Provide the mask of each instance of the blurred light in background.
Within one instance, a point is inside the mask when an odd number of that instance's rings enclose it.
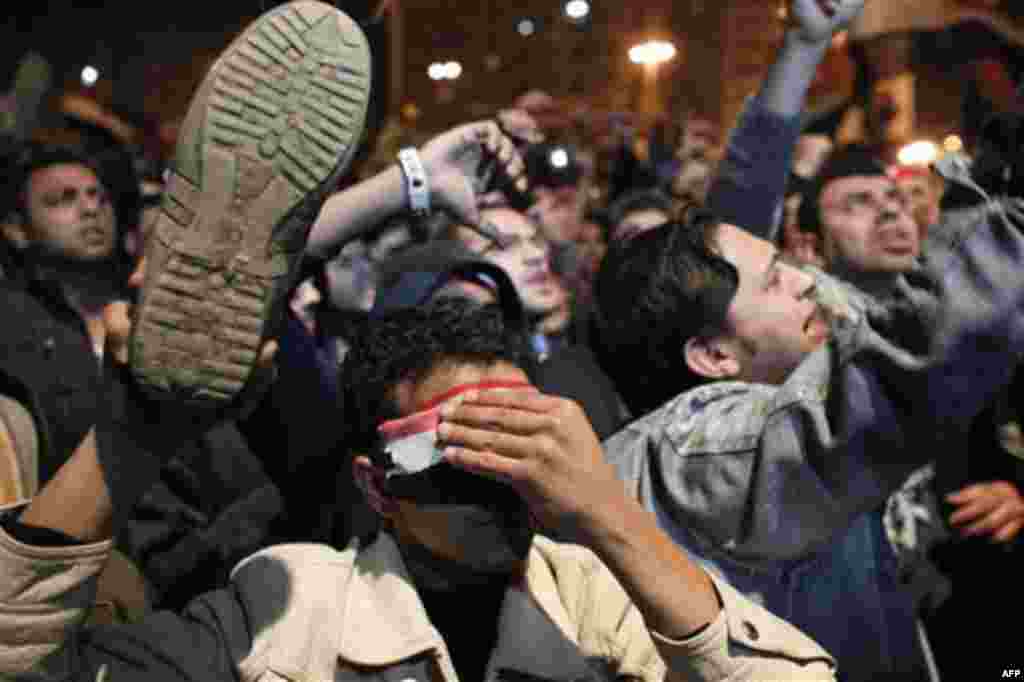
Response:
[[[904,146],[898,153],[898,159],[901,164],[906,165],[929,165],[938,159],[940,152],[939,147],[933,142],[926,140],[921,140]]]
[[[565,4],[564,12],[570,19],[578,21],[587,17],[590,12],[590,4],[585,0],[571,0]]]
[[[517,31],[521,36],[526,37],[532,36],[536,29],[535,22],[527,17],[518,22],[517,27]]]
[[[649,65],[657,65],[668,61],[675,57],[676,53],[676,48],[672,43],[664,41],[650,41],[633,47],[629,51],[629,57],[630,61],[636,64]]]
[[[436,81],[445,80],[456,80],[463,74],[463,67],[458,61],[450,61],[445,63],[435,62],[428,67],[428,75],[431,79]]]
[[[964,144],[962,138],[956,134],[947,136],[943,142],[943,149],[947,152],[956,153],[964,150]]]
[[[81,75],[81,81],[84,86],[91,87],[95,85],[99,78],[99,73],[98,69],[90,65],[86,65],[82,70]]]
[[[558,169],[565,169],[569,164],[569,155],[566,149],[560,147],[552,150],[549,156],[549,160],[552,167]]]

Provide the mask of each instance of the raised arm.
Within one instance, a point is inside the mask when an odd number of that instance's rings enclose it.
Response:
[[[831,341],[807,357],[779,388],[750,385],[708,385],[680,396],[660,410],[664,422],[647,421],[642,428],[628,427],[605,443],[614,464],[646,506],[667,511],[663,518],[681,542],[711,544],[748,562],[800,559],[829,541],[856,516],[878,507],[917,468],[931,461],[963,456],[969,424],[1010,382],[1024,343],[1024,217],[1017,200],[979,200],[978,206],[944,214],[943,239],[930,248],[930,267],[936,290],[934,318],[921,312],[928,306],[893,306],[888,309],[852,310],[836,319]]]
[[[717,583],[659,528],[655,519],[628,492],[604,457],[600,444],[581,408],[570,400],[529,392],[484,392],[468,395],[460,405],[447,407],[437,434],[453,446],[445,453],[449,461],[459,468],[507,483],[520,493],[540,527],[570,537],[593,550],[641,616],[650,639],[629,631],[628,613],[603,614],[615,623],[585,623],[581,627],[609,627],[610,648],[623,658],[637,657],[636,647],[656,646],[668,669],[668,679],[705,680],[834,679],[829,655],[794,628],[757,607],[724,583]],[[737,637],[728,624],[742,612],[772,640],[742,651],[732,649]],[[601,609],[592,608],[584,611],[599,620]],[[777,647],[770,654],[759,646]]]
[[[517,179],[522,190],[526,190],[522,161],[509,138],[504,136],[495,122],[487,121],[463,125],[440,135],[426,144],[419,152],[425,174],[432,208],[449,211],[464,224],[475,226],[480,224],[475,198],[485,191],[496,173]],[[411,208],[402,169],[396,164],[387,170],[329,198],[324,204],[308,238],[306,253],[315,258],[328,259],[347,243],[388,218]]]
[[[789,0],[790,20],[783,43],[756,96],[750,100],[730,136],[725,157],[720,164],[706,202],[721,220],[743,228],[763,238],[771,239],[777,226],[795,146],[800,133],[807,92],[835,33],[847,25],[863,8],[865,0]]]

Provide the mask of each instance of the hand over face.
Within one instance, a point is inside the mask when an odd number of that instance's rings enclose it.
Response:
[[[445,454],[451,464],[467,471],[509,484],[523,497],[535,519],[546,529],[585,537],[587,531],[600,521],[600,515],[616,507],[616,501],[626,497],[625,487],[604,458],[602,447],[585,414],[577,404],[566,399],[525,391],[484,391],[469,393],[461,403],[443,410],[439,437],[450,444]]]
[[[789,17],[790,29],[803,40],[809,43],[822,43],[830,40],[835,33],[844,28],[860,13],[864,6],[866,0],[789,0]],[[880,3],[885,0],[873,0]]]
[[[523,192],[527,191],[527,181],[524,174],[524,164],[510,139],[503,134],[495,122],[485,121],[461,126],[446,132],[428,142],[420,152],[435,201],[440,207],[448,210],[460,221],[469,225],[478,226],[480,222],[477,200],[486,190],[497,172],[512,180],[516,188]]]
[[[967,536],[986,535],[994,542],[1009,542],[1016,538],[1024,526],[1024,500],[1019,489],[1013,484],[1007,481],[995,481],[975,484],[947,496],[946,500],[958,507],[948,520],[952,526],[959,527],[962,535]]]

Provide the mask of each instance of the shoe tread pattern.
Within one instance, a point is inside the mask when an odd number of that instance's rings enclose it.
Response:
[[[322,2],[293,2],[258,19],[218,58],[197,97],[205,108],[201,144],[202,177],[198,188],[181,176],[172,179],[157,229],[156,270],[144,287],[132,347],[132,365],[140,382],[161,396],[203,403],[223,404],[235,398],[249,379],[261,345],[280,321],[271,319],[304,248],[312,203],[316,205],[350,161],[364,124],[370,89],[370,52],[361,31],[348,17]]]

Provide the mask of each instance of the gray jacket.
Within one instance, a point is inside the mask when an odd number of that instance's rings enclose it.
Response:
[[[935,316],[920,314],[920,306],[863,309],[836,296],[837,313],[831,340],[811,355],[779,387],[726,381],[704,385],[679,396],[606,441],[606,454],[638,497],[684,545],[711,559],[719,552],[746,563],[797,559],[820,547],[859,514],[876,508],[917,468],[940,456],[962,456],[961,444],[970,420],[1008,383],[1024,340],[1024,213],[1020,200],[984,201],[977,206],[947,215],[929,251],[927,278],[936,300]],[[819,284],[832,292],[846,287],[819,273]]]

